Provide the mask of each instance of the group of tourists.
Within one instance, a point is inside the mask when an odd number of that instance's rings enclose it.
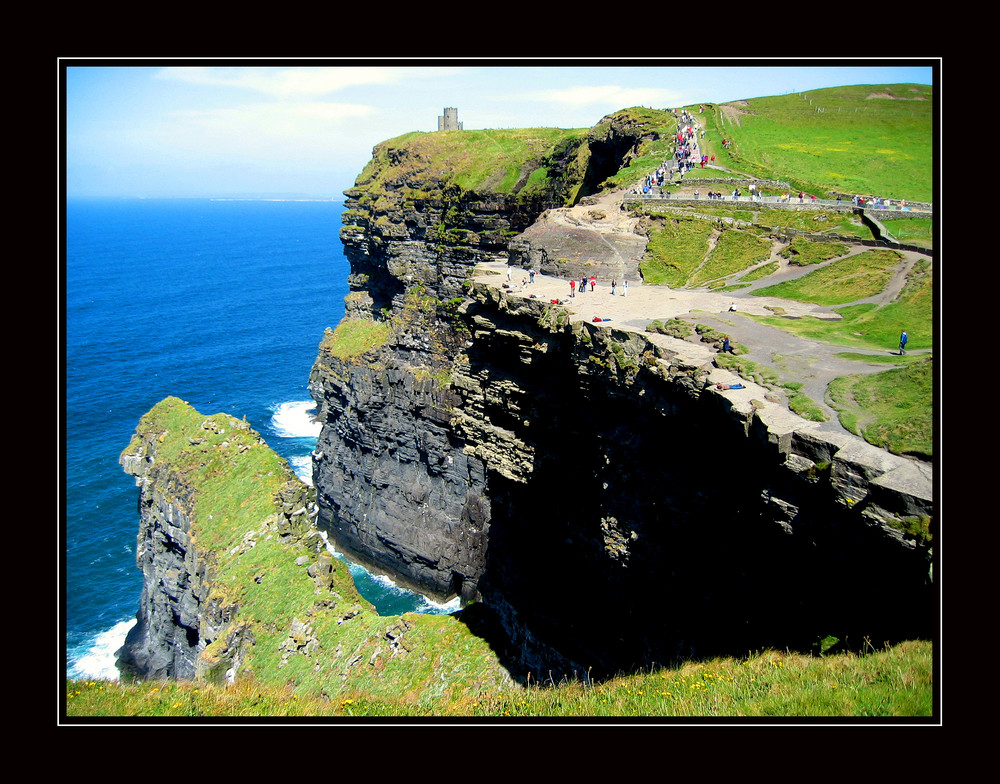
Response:
[[[648,194],[653,187],[662,187],[668,174],[668,170],[664,166],[660,166],[655,172],[645,177],[642,188],[643,194]]]
[[[900,200],[895,204],[890,200],[881,197],[856,195],[852,198],[852,202],[857,206],[866,206],[879,208],[896,206],[901,209],[906,209],[906,200]]]
[[[592,275],[589,279],[585,276],[577,283],[576,279],[571,279],[569,283],[571,292],[569,296],[575,298],[577,292],[585,293],[589,284],[589,291],[594,293],[596,286],[596,277]],[[612,279],[610,285],[611,290],[610,292],[613,297],[617,294],[618,284],[616,279]],[[627,296],[628,290],[628,280],[623,280],[622,296]]]

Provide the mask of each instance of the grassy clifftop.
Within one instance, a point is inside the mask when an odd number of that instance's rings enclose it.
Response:
[[[416,196],[436,190],[443,184],[452,184],[466,191],[509,195],[542,190],[553,176],[552,168],[559,162],[572,169],[586,166],[586,129],[571,130],[535,128],[430,132],[412,132],[381,143],[374,148],[373,157],[357,179],[354,191],[363,191],[402,188]]]

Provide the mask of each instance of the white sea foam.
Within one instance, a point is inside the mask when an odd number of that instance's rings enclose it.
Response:
[[[321,423],[315,420],[315,403],[311,401],[292,401],[279,404],[274,411],[272,418],[272,424],[279,436],[293,438],[315,438],[319,436],[321,429]]]
[[[97,635],[78,659],[69,663],[69,677],[76,678],[90,678],[98,680],[118,680],[119,674],[115,664],[115,653],[124,643],[127,634],[136,622],[135,618],[117,623],[114,627]]]
[[[301,456],[295,456],[290,459],[289,462],[293,470],[300,480],[306,484],[312,486],[313,482],[312,477],[312,459],[311,455],[305,455]]]

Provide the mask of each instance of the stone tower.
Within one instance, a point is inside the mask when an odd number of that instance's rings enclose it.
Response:
[[[438,130],[463,130],[463,123],[459,122],[457,118],[457,108],[451,107],[447,107],[443,109],[443,115],[438,117]]]

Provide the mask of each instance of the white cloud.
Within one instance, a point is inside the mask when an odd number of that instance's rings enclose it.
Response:
[[[168,150],[175,154],[217,155],[230,159],[246,155],[288,159],[332,147],[330,136],[337,126],[349,121],[370,115],[373,110],[365,105],[324,102],[284,102],[269,104],[247,104],[236,107],[202,110],[177,111],[170,114],[152,131],[149,140],[150,146]]]
[[[521,96],[526,100],[551,102],[577,106],[594,105],[609,105],[621,108],[640,105],[666,108],[681,105],[681,93],[675,90],[651,87],[647,88],[626,88],[615,85],[581,86],[562,89],[554,89],[531,92]]]
[[[156,78],[183,82],[188,84],[227,88],[238,88],[258,92],[279,100],[298,99],[317,97],[357,86],[396,84],[405,79],[435,77],[459,72],[463,69],[341,66],[279,68],[237,67],[182,67],[166,67],[157,72]]]

